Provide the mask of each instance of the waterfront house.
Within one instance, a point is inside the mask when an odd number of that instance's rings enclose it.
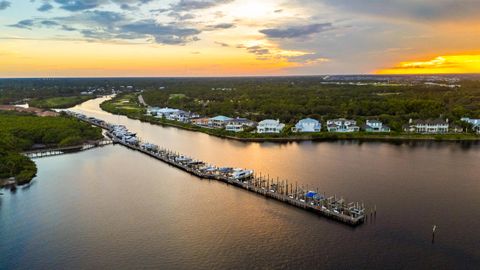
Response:
[[[209,119],[209,126],[213,128],[224,128],[229,121],[234,120],[231,118],[226,116],[220,115]]]
[[[286,125],[282,123],[281,124],[279,120],[267,119],[258,123],[257,128],[257,133],[280,133],[283,129],[285,126]]]
[[[245,118],[239,118],[239,117],[229,120],[225,126],[226,131],[240,132],[244,131],[244,128],[247,127],[253,127],[257,124],[253,121],[249,120]]]
[[[154,107],[150,107],[148,108],[147,109],[147,114],[150,115],[155,116],[158,118],[167,118],[167,120],[170,116],[171,115],[180,111],[181,110],[165,107],[166,108]]]
[[[382,123],[381,121],[377,120],[366,120],[366,122],[364,126],[364,130],[367,132],[389,132],[391,131],[390,127],[387,126]]]
[[[159,118],[164,118],[170,120],[184,122],[190,122],[190,118],[198,117],[198,115],[194,113],[188,112],[178,109],[170,108],[166,107],[164,108],[154,107],[151,107],[147,108],[147,115],[151,115],[156,117]]]
[[[203,117],[201,118],[194,118],[190,120],[192,124],[203,127],[208,127],[210,118]]]
[[[410,119],[408,125],[404,125],[404,131],[407,132],[425,134],[443,134],[448,133],[449,129],[449,123],[448,119],[445,120],[441,119],[432,119],[424,120],[420,119],[414,120]]]
[[[299,121],[297,123],[292,129],[293,132],[320,132],[321,130],[321,123],[317,120],[310,118],[304,118],[306,119],[302,119]]]
[[[329,120],[327,120],[327,130],[330,132],[357,132],[361,129],[356,125],[356,121],[354,120],[347,119],[343,118]]]
[[[463,117],[465,118],[461,118],[461,121],[468,123],[472,125],[473,131],[474,131],[478,134],[480,134],[480,119],[474,119]]]

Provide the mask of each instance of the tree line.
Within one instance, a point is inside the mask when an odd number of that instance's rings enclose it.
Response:
[[[28,158],[21,154],[21,152],[29,149],[36,144],[41,144],[47,146],[63,146],[78,145],[88,140],[95,140],[102,137],[101,130],[93,127],[76,119],[63,115],[59,117],[40,117],[28,114],[15,112],[0,112],[0,179],[4,178],[15,177],[19,184],[23,184],[29,182],[35,175],[37,170],[35,164]]]

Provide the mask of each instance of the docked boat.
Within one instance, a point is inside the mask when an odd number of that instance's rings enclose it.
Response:
[[[240,180],[248,178],[254,175],[252,170],[248,170],[240,169],[236,168],[238,169],[234,169],[232,173],[232,178],[236,180]]]

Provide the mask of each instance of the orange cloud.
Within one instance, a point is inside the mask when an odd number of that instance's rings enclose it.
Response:
[[[468,54],[464,55],[449,55],[436,57],[430,60],[422,61],[412,61],[402,62],[391,68],[381,69],[373,72],[377,74],[441,74],[464,73],[480,73],[480,55],[476,54]]]

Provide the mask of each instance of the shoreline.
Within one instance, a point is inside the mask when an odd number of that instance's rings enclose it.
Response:
[[[163,119],[154,118],[150,116],[142,115],[135,115],[118,112],[122,109],[112,110],[108,110],[103,104],[110,100],[100,103],[100,109],[111,114],[123,116],[133,120],[137,120],[148,124],[177,128],[193,132],[198,132],[220,138],[234,140],[242,142],[267,142],[282,143],[312,141],[314,142],[331,141],[348,141],[383,142],[411,142],[415,141],[448,142],[480,142],[480,136],[473,134],[408,134],[402,133],[397,135],[393,134],[380,134],[360,132],[350,133],[335,133],[323,132],[319,133],[287,136],[276,135],[272,134],[272,137],[246,137],[234,136],[234,134],[221,134],[226,131],[218,129],[210,129]]]

